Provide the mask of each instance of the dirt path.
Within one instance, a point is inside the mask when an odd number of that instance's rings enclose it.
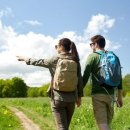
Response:
[[[9,107],[10,110],[19,118],[22,125],[24,129],[25,130],[42,130],[39,128],[40,127],[35,124],[34,123],[34,122],[27,117],[22,111],[20,111],[17,109],[13,107]]]

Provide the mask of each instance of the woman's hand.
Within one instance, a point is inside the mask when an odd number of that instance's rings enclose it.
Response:
[[[20,56],[16,56],[18,61],[27,61],[29,59],[21,56]]]
[[[78,107],[80,107],[81,103],[81,97],[78,97],[76,101],[77,108]]]

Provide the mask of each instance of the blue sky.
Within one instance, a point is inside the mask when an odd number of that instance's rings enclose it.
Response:
[[[18,63],[14,55],[23,55],[28,57],[39,58],[47,58],[55,53],[54,48],[53,50],[54,45],[60,38],[67,37],[74,41],[77,45],[78,50],[80,55],[82,67],[82,72],[83,72],[86,59],[91,50],[89,47],[89,41],[90,37],[96,34],[100,34],[104,36],[107,41],[107,45],[106,49],[114,51],[119,57],[123,68],[122,70],[123,76],[130,72],[130,63],[129,59],[130,51],[130,29],[129,25],[130,21],[130,16],[129,14],[130,10],[129,6],[130,2],[129,0],[122,1],[116,0],[111,0],[107,1],[103,0],[98,1],[94,0],[52,0],[24,0],[20,1],[16,0],[1,0],[0,3],[0,47],[0,57],[1,61],[0,66],[0,78],[10,78],[14,76],[19,76],[23,78],[26,82],[28,84],[33,86],[42,84],[50,81],[50,76],[48,70],[42,68],[27,66],[23,63]]]

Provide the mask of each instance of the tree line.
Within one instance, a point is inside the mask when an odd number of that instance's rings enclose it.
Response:
[[[24,81],[24,80],[18,77],[15,77],[11,79],[0,79],[0,97],[4,98],[5,97],[36,97],[40,96],[42,97],[47,96],[47,93],[46,92],[49,86],[49,84],[42,85],[41,87],[33,87],[27,86],[27,85]]]
[[[49,82],[48,84],[43,84],[43,85],[39,87],[35,87],[27,86],[27,85],[24,81],[24,80],[18,77],[15,77],[11,79],[0,79],[0,97],[4,98],[5,97],[46,97],[47,95],[47,93],[46,92],[49,86]],[[123,95],[126,96],[126,95],[130,96],[130,74],[128,74],[123,78],[122,82],[123,86]],[[84,89],[84,96],[90,96],[91,92],[90,93],[91,89],[91,85],[88,83]]]

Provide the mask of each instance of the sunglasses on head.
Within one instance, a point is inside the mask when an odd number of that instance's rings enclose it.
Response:
[[[55,45],[56,50],[58,46],[59,45]]]
[[[56,50],[60,45],[55,45]]]

